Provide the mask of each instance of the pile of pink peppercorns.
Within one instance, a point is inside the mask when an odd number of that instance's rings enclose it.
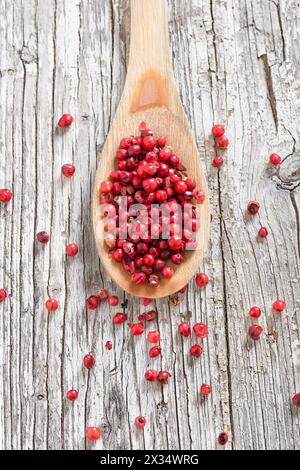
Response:
[[[100,183],[99,201],[103,206],[105,241],[108,247],[110,256],[124,268],[134,283],[138,285],[146,283],[153,288],[159,287],[162,278],[169,279],[174,275],[174,267],[184,262],[185,249],[195,249],[197,245],[195,234],[198,228],[196,204],[204,201],[205,195],[202,189],[197,188],[195,179],[188,176],[180,158],[167,143],[167,138],[163,135],[156,137],[143,121],[139,127],[140,135],[122,138],[116,153],[116,161],[115,170],[110,173],[109,177]],[[120,200],[125,207],[120,205]]]
[[[134,172],[133,168],[138,168],[141,161],[142,168],[130,182],[134,189],[134,194],[144,191],[142,198],[143,202],[153,199],[159,202],[173,198],[184,204],[194,198],[198,202],[203,202],[205,196],[202,190],[196,190],[196,185],[193,179],[178,177],[177,172],[182,172],[182,165],[179,158],[166,146],[166,138],[162,136],[156,140],[146,126],[141,126],[141,137],[125,139],[117,153],[119,157],[118,172]],[[154,258],[154,263],[145,260],[146,254],[141,252],[136,254],[144,260],[141,266],[152,269],[141,271],[149,277],[161,270],[164,277],[170,277],[166,270],[165,261],[169,257],[174,264],[179,264],[179,256],[184,249],[168,243],[164,246],[154,243],[146,252]],[[138,315],[138,322],[128,324],[130,335],[137,336],[144,334],[147,324],[157,319],[157,312],[153,309]],[[90,310],[96,310],[102,302],[107,302],[112,308],[119,304],[118,296],[110,295],[106,289],[101,289],[99,293],[86,299],[86,307]],[[183,338],[191,335],[192,331],[201,342],[208,336],[208,326],[200,322],[192,326],[185,321],[178,324],[178,332]],[[149,357],[154,358],[162,354],[162,348],[159,343],[160,335],[158,331],[152,330],[147,332],[147,340],[150,344]],[[171,376],[170,372],[165,370],[157,371],[149,368],[145,373],[145,380],[165,385]],[[216,140],[216,147],[221,150],[226,150],[229,144],[229,139],[224,135],[225,129],[223,125],[213,125],[212,133]],[[118,194],[123,184],[119,176],[111,175],[112,182],[105,182],[101,185],[101,189],[105,196],[106,203],[108,193]],[[101,436],[101,428],[89,425],[86,430],[86,437],[91,441],[97,441]],[[251,340],[258,341],[263,330],[259,324],[253,323],[249,328],[248,334]],[[128,320],[127,314],[117,311],[112,318],[113,325],[120,325]],[[75,165],[68,163],[62,166],[62,174],[70,179],[75,173]],[[12,199],[13,193],[8,189],[0,189],[0,202],[6,204]],[[204,288],[209,282],[208,276],[204,273],[198,273],[195,279],[197,286]],[[247,208],[247,212],[251,217],[258,213],[260,206],[257,201],[249,201]],[[48,311],[56,311],[59,307],[58,299],[50,298],[45,301],[45,306]],[[57,125],[62,128],[70,126],[73,120],[72,116],[64,113]],[[95,364],[95,359],[91,353],[84,355],[83,362],[84,368],[91,369]],[[196,358],[202,354],[203,344],[195,343],[190,347],[190,354]],[[66,247],[66,255],[73,258],[78,252],[78,247],[76,243],[69,243]],[[278,299],[273,302],[273,310],[278,313],[282,313],[286,306],[284,300]],[[42,244],[50,242],[48,232],[42,231],[36,234],[36,240]],[[258,319],[261,315],[261,308],[254,306],[249,309],[250,318]],[[146,424],[146,418],[138,415],[133,422],[138,429],[144,428]],[[205,397],[211,393],[212,387],[208,384],[202,384],[200,388],[201,397]],[[78,397],[78,390],[72,388],[65,393],[68,400],[75,401]],[[278,154],[272,153],[269,158],[271,165],[277,165],[281,164],[281,158]],[[218,443],[223,446],[228,442],[228,436],[226,432],[221,432],[217,439]],[[217,155],[213,161],[213,165],[219,168],[223,163],[222,157]],[[292,399],[294,405],[300,408],[300,393],[296,393]],[[0,304],[7,299],[6,289],[0,288]],[[258,233],[260,237],[265,238],[268,234],[266,227],[261,227]],[[142,298],[141,303],[145,307],[151,304],[151,299]],[[152,181],[154,175],[165,182],[161,184]],[[106,349],[111,350],[113,345],[108,339],[105,344]],[[161,269],[151,268],[161,260]],[[177,241],[175,230],[170,236]],[[168,255],[162,256],[163,250],[168,250]],[[120,260],[114,256],[118,262],[125,258],[123,252]],[[184,293],[187,287],[183,287],[179,292]],[[143,146],[142,158],[134,158],[140,155]],[[185,242],[190,238],[186,237],[180,240]],[[114,253],[123,247],[114,248]],[[124,183],[127,188],[129,181]]]

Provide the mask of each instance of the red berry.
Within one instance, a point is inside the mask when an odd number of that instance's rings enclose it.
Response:
[[[280,299],[276,300],[273,304],[273,308],[276,312],[281,313],[283,312],[286,306],[286,304],[284,300],[281,300]]]
[[[168,278],[166,279],[170,279],[174,274],[174,269],[168,266],[167,266],[163,268],[162,273],[163,277]]]
[[[71,401],[73,401],[77,399],[78,395],[78,391],[75,389],[71,389],[67,392],[66,397]]]
[[[113,320],[113,324],[121,324],[125,322],[128,318],[128,315],[124,313],[120,312],[118,312],[114,315]]]
[[[151,135],[144,137],[142,143],[143,148],[147,150],[153,150],[157,143],[156,139]]]
[[[221,149],[222,150],[226,150],[229,145],[229,141],[228,139],[224,134],[216,139],[216,144],[217,148]]]
[[[223,446],[228,442],[228,434],[225,432],[223,432],[219,434],[218,439],[218,443]]]
[[[251,307],[251,308],[249,312],[249,314],[252,318],[256,318],[260,317],[261,313],[261,309],[259,307],[255,306]]]
[[[165,146],[167,141],[166,136],[163,135],[159,137],[157,141],[157,145],[160,147],[164,147]]]
[[[139,321],[148,321],[146,322],[154,321],[157,317],[157,312],[155,310],[151,310],[151,311],[143,313],[138,316]]]
[[[73,164],[64,164],[61,169],[62,173],[65,177],[70,178],[74,175],[75,171],[75,165]]]
[[[147,338],[148,342],[152,343],[156,343],[159,342],[160,338],[160,333],[157,331],[149,331],[147,335]]]
[[[220,137],[224,134],[225,130],[224,125],[214,124],[211,131],[214,137]]]
[[[73,257],[74,256],[78,253],[78,245],[74,243],[73,243],[66,245],[66,252],[67,256]]]
[[[181,322],[178,327],[178,331],[182,336],[187,337],[189,336],[191,332],[191,328],[189,324],[186,322]]]
[[[63,128],[67,127],[71,125],[73,121],[73,117],[69,114],[63,114],[59,120],[58,122],[58,126],[62,128]]]
[[[205,194],[203,190],[195,190],[193,194],[197,202],[197,203],[201,203],[203,202],[205,198]]]
[[[99,293],[99,296],[101,300],[106,300],[109,296],[109,294],[107,290],[105,289],[101,289]]]
[[[0,303],[4,301],[7,297],[7,293],[5,289],[1,288],[0,291]]]
[[[7,189],[3,188],[4,189],[0,189],[0,202],[5,203],[9,202],[11,199],[13,195],[11,191]]]
[[[54,311],[58,309],[59,303],[56,299],[50,298],[45,302],[45,306],[48,311]]]
[[[263,331],[263,329],[260,325],[256,324],[252,324],[249,328],[248,332],[249,336],[252,340],[257,341],[260,339],[260,336]]]
[[[250,214],[253,215],[257,214],[260,208],[260,204],[256,201],[253,200],[248,203],[247,209]]]
[[[294,395],[292,399],[292,403],[297,407],[300,407],[300,393],[298,393]]]
[[[196,187],[196,183],[195,179],[191,178],[187,178],[185,181],[186,185],[187,185],[187,189],[190,191],[193,191]]]
[[[144,265],[149,267],[153,265],[155,261],[154,256],[150,254],[146,254],[143,259],[143,261]]]
[[[140,284],[144,284],[147,280],[147,278],[146,274],[142,272],[138,272],[133,274],[132,277],[133,282],[138,285]]]
[[[208,336],[208,328],[206,324],[202,323],[196,323],[193,327],[193,331],[195,332],[196,336],[200,338],[204,338]]]
[[[129,324],[129,325],[131,332],[132,335],[137,336],[143,334],[145,328],[143,324],[144,323],[136,323],[132,324]]]
[[[182,180],[175,182],[174,187],[176,192],[180,194],[182,194],[186,192],[187,190],[187,184]]]
[[[212,165],[217,168],[220,168],[223,164],[223,160],[222,156],[217,156],[219,155],[215,156],[212,162]]]
[[[86,299],[86,305],[89,310],[95,310],[100,304],[100,300],[99,296],[93,295],[92,295]]]
[[[147,306],[153,302],[153,299],[147,298],[141,298],[141,302],[143,306]]]
[[[269,156],[269,160],[271,164],[275,165],[275,166],[280,164],[282,159],[281,158],[278,154],[274,153],[273,153]]]
[[[167,191],[163,190],[157,190],[156,193],[156,200],[159,202],[164,202],[166,199],[167,201],[168,195]]]
[[[202,396],[206,396],[210,394],[212,389],[210,385],[206,384],[202,384],[200,390],[200,392]]]
[[[86,431],[86,435],[87,439],[91,441],[95,441],[99,440],[101,436],[101,432],[100,428],[96,427],[90,427],[92,426],[88,427],[87,427]]]
[[[127,150],[132,144],[132,139],[128,138],[123,138],[120,142],[120,148],[125,149]]]
[[[111,306],[117,306],[119,303],[119,297],[117,296],[109,296],[108,299],[108,304]]]
[[[105,346],[105,347],[107,350],[111,350],[112,348],[112,342],[110,341],[106,341]]]
[[[184,249],[185,243],[180,237],[176,236],[172,236],[167,240],[168,242],[169,248],[174,251],[181,251]]]
[[[104,181],[103,180],[100,186],[101,191],[106,194],[107,194],[111,192],[113,188],[113,186],[112,182],[111,182],[107,180]]]
[[[172,154],[172,149],[169,147],[163,147],[159,152],[159,160],[164,162],[168,161]]]
[[[201,273],[197,274],[195,279],[197,286],[201,287],[205,287],[208,284],[209,280],[208,276],[204,273]]]
[[[184,259],[181,253],[176,253],[172,255],[171,258],[172,263],[176,264],[178,265],[182,263]]]
[[[165,371],[160,371],[157,376],[157,381],[161,384],[163,385],[168,383],[168,379],[170,378],[171,374],[169,372]]]
[[[152,369],[148,369],[145,373],[144,376],[147,381],[156,381],[158,376],[158,373]]]
[[[261,227],[258,232],[258,235],[262,238],[263,238],[267,237],[268,233],[268,231],[266,227]]]
[[[190,349],[190,354],[195,357],[200,357],[201,353],[202,355],[203,350],[202,346],[198,344],[194,344],[196,345],[192,345]]]
[[[146,418],[142,416],[137,416],[139,417],[136,417],[134,422],[138,430],[139,429],[143,429],[145,427],[146,423]]]
[[[149,352],[149,356],[152,358],[156,357],[161,354],[162,349],[161,346],[154,346],[150,348]]]
[[[49,236],[47,232],[43,231],[42,231],[38,233],[37,232],[36,239],[37,241],[43,244],[44,244],[48,243],[49,239]]]
[[[88,354],[84,356],[83,361],[84,366],[88,369],[91,369],[95,364],[95,358],[90,354]]]

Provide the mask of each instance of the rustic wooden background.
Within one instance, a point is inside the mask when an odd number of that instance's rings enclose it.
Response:
[[[297,0],[170,0],[170,33],[175,73],[184,106],[195,134],[208,180],[213,217],[210,244],[201,269],[209,274],[212,283],[203,292],[192,282],[178,307],[171,298],[156,302],[164,356],[150,363],[157,369],[165,368],[173,372],[170,384],[162,388],[144,382],[143,373],[149,365],[145,336],[134,340],[126,334],[127,326],[114,329],[111,322],[112,309],[103,304],[97,312],[85,311],[85,297],[105,287],[128,302],[126,310],[132,320],[144,310],[137,300],[121,293],[101,269],[93,240],[90,207],[93,182],[98,158],[120,97],[125,78],[128,53],[130,8],[128,0],[0,0],[0,187],[12,188],[15,198],[6,206],[0,206],[0,285],[9,291],[9,299],[0,306],[1,396],[1,448],[8,449],[215,449],[218,432],[227,431],[230,436],[229,449],[294,449],[300,447],[300,415],[290,404],[291,395],[300,391],[299,307],[300,303],[299,253],[300,249],[299,212],[300,156],[299,150],[300,68],[300,9]],[[189,315],[191,311],[191,321],[201,320],[209,325],[209,335],[202,358],[193,362],[187,353],[192,340],[182,340],[177,333],[177,324]],[[213,122],[225,123],[231,144],[220,172],[211,166],[214,150],[209,131]],[[263,307],[261,320],[265,333],[260,342],[250,345],[246,333],[250,322],[247,311],[254,303]],[[86,425],[101,425],[104,438],[93,446],[84,440]],[[260,214],[248,222],[244,216],[247,200],[257,198],[262,206]],[[55,126],[62,112],[69,112],[76,117],[72,127],[62,134]],[[72,181],[62,179],[60,165],[73,160],[77,170]],[[286,299],[288,310],[281,316],[271,314],[272,301],[279,297]],[[44,302],[49,295],[59,298],[61,309],[50,315],[45,311]],[[268,154],[275,150],[285,158],[278,170],[267,167]],[[78,242],[80,251],[76,258],[65,260],[65,244],[70,241]],[[82,356],[90,351],[96,356],[97,365],[89,372],[82,367]],[[46,229],[51,235],[51,242],[45,247],[34,242],[35,233]],[[198,391],[202,382],[212,383],[213,393],[206,401],[201,401]],[[134,430],[133,419],[140,414],[147,415],[148,423],[143,432]],[[73,404],[66,400],[64,393],[73,386],[79,389],[79,399]],[[268,226],[271,234],[260,243],[256,237],[260,224]],[[108,352],[103,345],[110,338],[114,349]]]

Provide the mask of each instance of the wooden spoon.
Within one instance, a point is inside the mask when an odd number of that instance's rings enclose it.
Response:
[[[210,220],[209,201],[206,182],[195,142],[188,125],[187,119],[180,100],[172,70],[169,42],[167,0],[131,0],[131,39],[128,72],[122,97],[101,155],[95,181],[93,200],[93,221],[95,237],[100,258],[108,273],[115,282],[124,290],[136,296],[151,298],[158,298],[170,295],[176,292],[186,285],[196,271],[202,258],[208,242]],[[101,181],[105,180],[114,168],[115,154],[117,148],[122,137],[139,134],[139,123],[144,120],[155,135],[163,134],[167,136],[168,143],[180,157],[187,170],[188,175],[196,179],[198,188],[203,189],[206,195],[204,203],[200,206],[200,227],[201,235],[197,250],[188,252],[183,263],[175,268],[175,273],[171,279],[162,279],[160,287],[154,288],[147,285],[135,285],[126,271],[109,256],[107,247],[103,239],[101,211],[99,201],[99,190]]]

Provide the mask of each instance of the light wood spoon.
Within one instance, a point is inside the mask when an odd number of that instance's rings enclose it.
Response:
[[[169,42],[167,0],[131,0],[131,36],[129,64],[124,90],[120,103],[101,155],[95,181],[95,185],[93,197],[93,221],[95,237],[100,258],[102,263],[113,280],[124,290],[136,296],[151,298],[158,298],[170,295],[176,292],[186,285],[196,271],[202,258],[208,242],[210,220],[209,201],[206,180],[201,166],[197,148],[189,127],[185,113],[180,100],[172,70]],[[99,199],[100,182],[106,179],[114,168],[115,154],[121,138],[139,133],[139,123],[144,120],[155,135],[163,134],[167,136],[168,143],[180,157],[187,170],[188,175],[196,179],[198,188],[204,190],[206,195],[204,203],[200,206],[200,227],[201,235],[197,250],[186,253],[184,261],[181,265],[175,267],[175,273],[171,279],[162,279],[160,287],[154,288],[147,285],[135,285],[126,271],[110,257],[102,233],[102,220]]]

